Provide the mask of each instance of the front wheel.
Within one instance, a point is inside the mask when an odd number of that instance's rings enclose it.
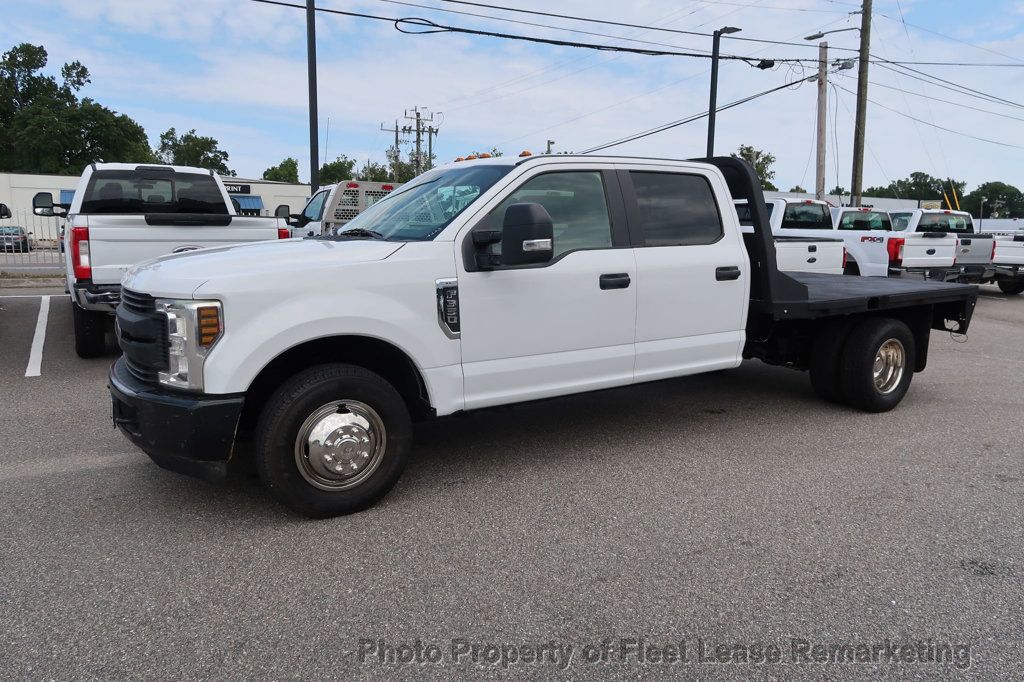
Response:
[[[891,410],[899,404],[908,390],[912,379],[916,360],[916,349],[913,335],[907,325],[898,320],[886,318],[869,318],[859,323],[854,329],[843,349],[840,364],[840,384],[843,397],[852,406],[868,412],[883,412]]]
[[[1024,279],[1019,279],[1017,280],[1002,280],[998,281],[998,286],[1003,293],[1010,295],[1018,295],[1024,292]]]
[[[386,495],[401,476],[411,444],[411,420],[405,402],[392,385],[378,375],[360,367],[344,364],[319,365],[301,372],[279,388],[264,407],[257,426],[255,440],[255,463],[261,479],[276,499],[298,513],[317,518],[347,514],[367,508]]]

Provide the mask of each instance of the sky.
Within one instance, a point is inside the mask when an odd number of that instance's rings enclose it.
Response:
[[[390,22],[318,13],[317,28],[320,160],[333,160],[338,154],[381,163],[394,135],[383,131],[416,105],[434,116],[438,162],[496,147],[507,154],[542,151],[550,139],[556,151],[580,151],[707,110],[710,64],[706,58],[638,55],[540,44],[447,32],[407,36]],[[91,72],[91,82],[81,93],[140,122],[153,143],[169,126],[215,137],[230,155],[229,165],[242,177],[255,178],[286,157],[298,158],[303,181],[309,176],[305,14],[301,9],[233,0],[1,0],[0,51],[24,41],[44,45],[51,56],[48,71],[56,74],[64,61],[80,60]],[[968,181],[968,189],[995,179],[1024,188],[1024,108],[970,96],[871,64],[864,186],[883,185],[916,171]],[[871,52],[891,61],[1001,63],[1015,67],[916,66],[912,68],[1024,106],[1024,37],[1024,0],[875,0]],[[734,36],[800,43],[793,46],[723,39],[722,53],[764,59],[817,58],[816,42],[802,39],[816,31],[859,27],[854,0],[558,0],[480,0],[491,4],[705,33],[727,25],[743,29]],[[397,18],[420,17],[444,25],[576,41],[703,53],[710,51],[710,37],[579,22],[434,0],[318,0],[319,7]],[[816,85],[806,81],[718,114],[716,152],[724,155],[744,143],[775,154],[775,183],[783,191],[797,185],[813,190]],[[850,187],[856,69],[830,74],[826,187]],[[719,74],[719,105],[812,75],[815,64],[783,63],[764,71],[740,61],[723,61]],[[607,150],[614,154],[685,158],[704,155],[707,123],[701,120]],[[855,56],[858,30],[829,35],[830,58]]]

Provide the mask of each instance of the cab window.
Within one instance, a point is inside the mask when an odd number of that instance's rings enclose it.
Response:
[[[501,229],[506,209],[514,203],[536,203],[542,205],[552,218],[554,230],[554,258],[575,250],[612,248],[611,225],[601,173],[597,171],[567,171],[547,173],[534,177],[523,184],[504,200],[491,212],[489,223],[492,229]]]
[[[637,171],[631,171],[630,175],[634,187],[639,215],[644,237],[644,246],[708,245],[718,241],[723,235],[722,221],[713,191],[707,179],[699,175]]]
[[[831,217],[827,207],[823,204],[809,203],[790,203],[786,205],[781,224],[781,228],[788,229],[832,229]]]
[[[303,211],[302,215],[311,222],[315,221],[319,221],[323,212],[325,202],[329,191],[323,190],[314,195],[310,200]]]
[[[887,213],[879,211],[847,211],[842,214],[838,228],[841,230],[859,230],[866,231],[871,230],[892,231],[892,224]]]

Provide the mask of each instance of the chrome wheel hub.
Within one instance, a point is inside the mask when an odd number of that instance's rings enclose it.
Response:
[[[873,373],[874,385],[877,391],[882,394],[888,394],[895,390],[899,385],[905,370],[906,356],[903,344],[898,339],[889,339],[882,344],[877,352],[873,367]]]
[[[354,487],[364,482],[378,468],[385,451],[386,435],[382,419],[372,407],[358,401],[343,400],[330,403],[315,410],[300,426],[295,443],[295,458],[299,471],[308,482],[321,489],[335,491]]]

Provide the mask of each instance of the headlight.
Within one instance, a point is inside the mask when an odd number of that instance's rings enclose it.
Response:
[[[206,356],[222,335],[224,330],[222,308],[220,301],[171,300],[157,299],[157,310],[167,316],[168,371],[158,373],[159,382],[165,385],[188,390],[203,391],[203,367]]]

